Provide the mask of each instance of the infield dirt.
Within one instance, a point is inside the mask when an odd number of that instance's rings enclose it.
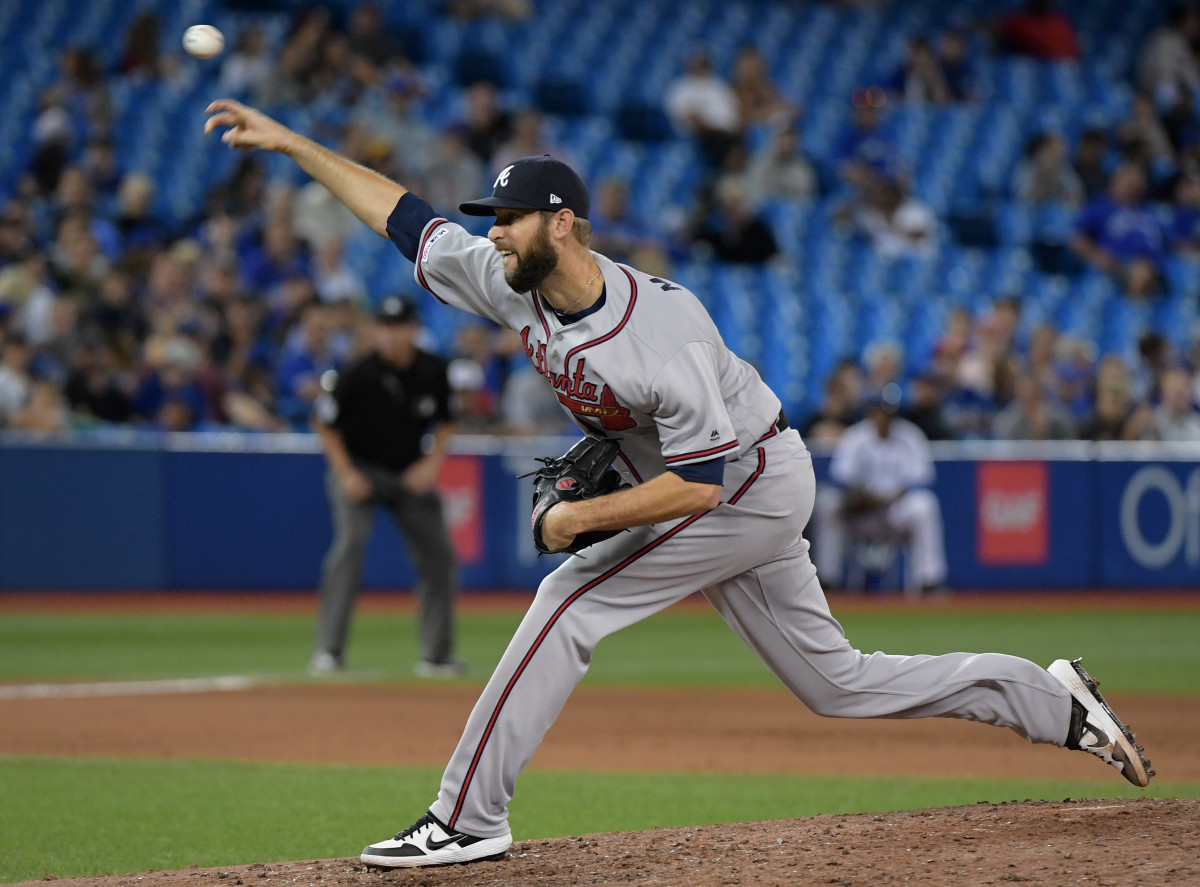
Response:
[[[1119,799],[1052,803],[1021,803],[737,824],[517,842],[504,861],[434,869],[369,872],[355,859],[313,860],[73,879],[68,887],[264,887],[279,884],[329,887],[503,885],[635,884],[704,887],[741,884],[959,887],[963,885],[1200,885],[1200,799]],[[1010,732],[957,721],[841,721],[818,718],[784,692],[591,688],[585,685],[574,694],[533,759],[532,766],[550,769],[794,773],[1113,780],[1114,790],[1125,785],[1090,756],[1026,743]],[[208,758],[442,766],[452,751],[479,688],[460,685],[362,686],[335,684],[268,686],[226,693],[0,700],[0,754],[99,755]],[[1200,705],[1194,697],[1116,696],[1110,701],[1137,728],[1162,780],[1200,782]],[[419,739],[402,726],[414,706],[423,712]]]
[[[1131,800],[983,805],[881,814],[861,814],[518,842],[504,860],[430,869],[370,871],[355,859],[318,860],[73,879],[69,887],[264,887],[269,884],[370,887],[375,885],[529,887],[548,885],[687,885],[691,887],[749,884],[771,887],[829,884],[850,887],[1001,885],[1020,883],[1043,885],[1197,885],[1200,879],[1200,800],[1143,799]]]
[[[513,885],[634,884],[715,887],[719,885],[881,885],[1098,884],[1113,887],[1200,883],[1200,800],[1120,799],[1057,804],[1030,803],[764,822],[518,842],[505,861],[432,869],[370,873],[354,859],[319,860],[77,879],[69,887],[233,887],[249,885]],[[1111,776],[1091,756],[1026,743],[1010,732],[957,721],[842,721],[819,718],[781,691],[679,691],[580,687],[532,761],[535,768],[849,773],[878,775],[1001,776],[1095,779]],[[111,755],[372,763],[445,764],[478,691],[473,686],[399,687],[328,685],[263,687],[238,692],[92,698],[0,700],[0,754]],[[1185,738],[1200,734],[1200,706],[1169,698],[1117,697],[1113,704],[1141,729],[1161,779],[1200,781],[1200,751]],[[414,706],[423,712],[420,742],[401,726]]]

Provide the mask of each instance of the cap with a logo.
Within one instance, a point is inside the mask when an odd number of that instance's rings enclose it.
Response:
[[[494,181],[493,196],[463,203],[459,209],[467,215],[482,216],[494,215],[497,209],[544,210],[553,212],[570,208],[577,218],[588,219],[590,204],[587,186],[570,166],[548,155],[522,158],[505,167]]]
[[[381,324],[414,324],[419,323],[419,315],[416,307],[410,300],[395,296],[391,296],[384,299],[379,305],[375,313],[375,319]]]

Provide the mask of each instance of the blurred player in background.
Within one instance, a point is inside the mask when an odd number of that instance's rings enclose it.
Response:
[[[817,493],[815,508],[814,561],[818,564],[822,586],[828,591],[841,585],[846,538],[876,540],[893,534],[910,546],[907,568],[915,573],[914,591],[945,593],[946,564],[943,524],[938,499],[931,489],[936,472],[927,437],[917,426],[896,415],[900,406],[900,387],[893,382],[868,398],[867,417],[846,430],[835,446],[829,472],[831,482]]]
[[[371,334],[373,348],[336,378],[326,373],[313,419],[328,464],[327,487],[335,536],[323,563],[316,647],[308,669],[318,675],[343,669],[349,622],[361,579],[363,559],[378,506],[386,507],[406,541],[418,575],[419,628],[422,659],[415,666],[419,676],[452,677],[462,673],[463,665],[454,658],[453,600],[457,582],[457,565],[435,480],[453,434],[446,362],[416,346],[420,324],[414,304],[393,296],[380,303]],[[432,432],[430,451],[422,451],[423,438]]]

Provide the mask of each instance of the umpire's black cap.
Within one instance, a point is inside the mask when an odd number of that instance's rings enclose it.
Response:
[[[588,219],[590,202],[587,186],[575,171],[565,163],[547,154],[522,158],[505,167],[496,178],[492,196],[462,203],[459,210],[465,214],[477,216],[494,216],[497,209],[540,210],[555,212],[562,209],[571,209],[577,218]]]
[[[415,304],[408,299],[396,296],[389,296],[381,301],[375,313],[375,318],[378,323],[398,325],[405,324],[416,324],[420,322],[419,313]]]

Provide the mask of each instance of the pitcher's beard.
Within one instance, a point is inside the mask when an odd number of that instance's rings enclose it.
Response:
[[[544,222],[540,227],[537,234],[531,243],[525,256],[518,256],[515,269],[510,273],[506,271],[506,281],[513,290],[519,293],[526,293],[538,286],[557,268],[558,258],[549,240],[547,226]]]

